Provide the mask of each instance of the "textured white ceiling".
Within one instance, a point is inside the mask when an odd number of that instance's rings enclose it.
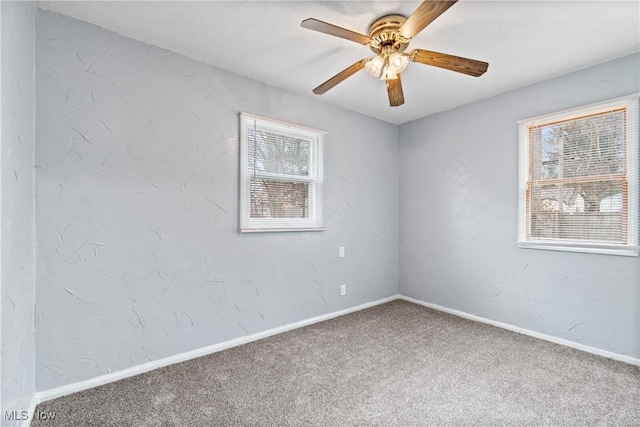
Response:
[[[399,124],[631,53],[640,50],[640,1],[491,1],[461,0],[412,40],[410,48],[423,48],[486,61],[490,64],[487,74],[476,78],[412,62],[402,76],[406,103],[399,107],[389,108],[385,85],[362,71],[317,98],[327,102],[393,123]],[[171,50],[211,65],[307,96],[313,96],[311,89],[353,63],[372,54],[367,46],[301,28],[300,21],[311,17],[366,34],[369,23],[379,16],[391,13],[410,15],[421,1],[370,1],[366,2],[284,1],[112,2],[50,2],[39,2],[40,7],[70,16],[147,43]]]

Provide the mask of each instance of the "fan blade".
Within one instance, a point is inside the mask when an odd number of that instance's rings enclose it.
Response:
[[[455,4],[458,0],[448,1],[439,0],[433,1],[426,0],[420,5],[400,28],[399,31],[402,36],[406,38],[412,38],[420,32],[449,8]]]
[[[313,93],[317,95],[323,94],[332,88],[357,72],[363,69],[365,65],[370,59],[363,59],[348,67],[331,78],[314,89],[313,88]]]
[[[396,79],[392,79],[386,80],[386,84],[389,98],[390,106],[395,107],[404,104],[404,97],[401,82],[400,75],[398,75]]]
[[[485,62],[432,51],[416,49],[409,52],[409,57],[411,61],[433,66],[442,68],[476,77],[479,77],[487,71],[489,64]]]
[[[301,21],[301,27],[312,30],[338,37],[353,41],[364,45],[370,42],[370,38],[366,36],[338,26],[311,18]]]

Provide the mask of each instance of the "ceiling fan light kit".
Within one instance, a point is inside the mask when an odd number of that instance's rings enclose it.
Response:
[[[409,18],[399,15],[386,15],[375,20],[369,27],[368,36],[311,18],[302,21],[301,27],[353,41],[368,46],[377,55],[373,58],[365,58],[348,67],[314,89],[314,93],[319,95],[324,93],[357,72],[364,68],[370,75],[386,82],[390,106],[398,106],[404,104],[404,97],[399,75],[406,69],[410,61],[438,67],[476,77],[481,76],[488,68],[488,63],[438,52],[416,49],[404,54],[412,38],[458,1],[428,0],[422,3]]]

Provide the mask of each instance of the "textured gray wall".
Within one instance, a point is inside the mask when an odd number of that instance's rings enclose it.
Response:
[[[34,390],[34,319],[33,310],[35,286],[35,231],[34,227],[35,191],[34,153],[35,149],[35,2],[0,2],[1,27],[1,88],[2,98],[0,114],[1,176],[1,224],[0,229],[1,251],[0,269],[1,273],[1,374],[0,425],[18,424],[4,419],[4,411],[22,411],[27,409]]]
[[[638,92],[640,55],[636,54],[402,125],[400,129],[400,216],[401,294],[627,356],[639,357],[639,258],[523,249],[517,248],[518,176],[518,120]]]
[[[38,391],[64,385],[178,353],[393,295],[398,290],[398,127],[244,78],[60,15],[40,10],[38,14],[37,59],[37,237],[38,241],[36,323],[36,379]],[[238,234],[238,114],[241,110],[326,130],[328,232]],[[339,284],[347,283],[347,296],[339,297]],[[338,246],[346,246],[346,258],[338,258]]]

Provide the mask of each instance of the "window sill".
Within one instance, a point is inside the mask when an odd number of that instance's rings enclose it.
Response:
[[[263,227],[261,228],[241,228],[239,233],[253,233],[284,232],[299,232],[306,231],[326,231],[326,227],[304,227],[276,228],[278,227],[270,228]]]
[[[529,249],[534,249],[558,251],[611,255],[636,257],[639,253],[638,246],[607,245],[597,244],[588,244],[576,242],[563,242],[559,243],[553,242],[525,242],[521,241],[517,243],[520,248]]]

